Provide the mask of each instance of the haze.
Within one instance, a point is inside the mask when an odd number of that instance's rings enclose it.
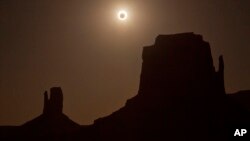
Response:
[[[42,113],[43,92],[53,86],[61,86],[64,94],[64,112],[72,119],[81,124],[91,124],[93,120],[110,114],[124,105],[127,99],[137,94],[140,74],[142,46],[152,45],[157,34],[167,34],[191,31],[203,35],[204,40],[210,43],[215,64],[218,65],[218,56],[223,53],[225,62],[225,83],[227,93],[250,88],[250,55],[250,44],[249,40],[250,34],[250,2],[246,0],[209,0],[205,1],[195,0],[122,0],[92,0],[87,1],[73,0],[65,2],[58,0],[27,0],[23,1],[13,0],[0,0],[0,7],[0,125],[19,125]],[[125,7],[129,12],[129,19],[125,24],[121,24],[117,19],[116,10]]]

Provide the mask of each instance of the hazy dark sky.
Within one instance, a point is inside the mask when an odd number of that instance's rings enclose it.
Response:
[[[54,86],[61,86],[64,93],[64,112],[75,121],[81,124],[90,124],[95,119],[109,114],[123,106],[127,99],[137,94],[140,74],[142,46],[152,45],[157,34],[167,34],[192,31],[203,36],[204,40],[209,41],[211,46],[215,65],[217,65],[219,55],[223,53],[225,64],[225,85],[228,93],[250,88],[250,0],[244,0],[129,0],[70,0],[66,1],[58,0],[0,0],[0,125],[19,125],[33,118],[42,112],[43,100],[43,92]],[[116,10],[125,7],[129,13],[129,19],[124,23],[119,22],[116,17]]]

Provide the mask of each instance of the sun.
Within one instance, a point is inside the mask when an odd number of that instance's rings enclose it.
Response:
[[[118,11],[117,16],[119,20],[123,21],[127,20],[128,16],[128,15],[127,11],[123,10],[119,10],[121,11]]]

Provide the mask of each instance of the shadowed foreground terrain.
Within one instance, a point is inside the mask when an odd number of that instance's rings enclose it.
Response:
[[[125,106],[106,117],[95,120],[93,125],[85,126],[75,123],[62,113],[63,103],[63,94],[61,88],[57,87],[51,88],[49,97],[46,91],[44,97],[44,109],[42,114],[36,118],[18,127],[0,127],[0,138],[4,140],[75,140],[98,141],[129,141],[160,140],[181,141],[185,140],[192,141],[206,141],[217,140],[222,141],[231,139],[234,133],[235,128],[247,128],[250,124],[250,91],[243,91],[233,94],[226,94],[224,86],[224,64],[223,57],[220,55],[218,71],[213,65],[213,62],[210,47],[208,42],[203,41],[202,36],[191,33],[183,33],[171,35],[160,35],[156,38],[155,45],[144,47],[142,57],[143,61],[141,75],[139,90],[137,95],[127,101]]]

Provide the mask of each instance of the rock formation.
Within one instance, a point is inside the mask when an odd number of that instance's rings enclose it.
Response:
[[[95,125],[97,126],[100,133],[100,139],[113,140],[158,140],[162,139],[167,140],[213,140],[214,138],[209,133],[216,129],[219,129],[224,125],[216,119],[217,114],[221,112],[223,108],[220,103],[225,95],[223,75],[223,57],[219,58],[219,69],[217,72],[214,67],[209,44],[203,40],[201,36],[190,33],[172,35],[159,35],[156,39],[156,43],[152,46],[144,47],[142,59],[143,59],[141,77],[138,95],[127,101],[126,106],[109,116],[95,121]],[[120,138],[126,131],[126,137],[121,139]],[[195,135],[191,133],[195,131]],[[223,114],[222,116],[218,118],[223,118]]]
[[[142,57],[143,61],[138,95],[128,100],[125,106],[109,116],[96,120],[94,124],[99,140],[114,140],[127,141],[150,140],[169,140],[173,141],[186,140],[200,141],[220,140],[227,140],[229,135],[228,130],[228,125],[242,123],[249,123],[249,113],[241,108],[235,103],[231,101],[225,93],[224,82],[224,64],[222,56],[219,57],[219,68],[216,72],[212,58],[209,43],[203,41],[202,36],[191,33],[182,33],[184,34],[166,35],[159,35],[156,39],[155,45],[144,47]]]
[[[106,117],[95,120],[93,125],[87,126],[80,126],[72,121],[62,112],[63,104],[63,97],[61,88],[52,88],[50,92],[50,99],[46,91],[44,95],[44,107],[43,114],[27,123],[15,130],[16,134],[10,134],[6,137],[12,137],[17,140],[23,139],[28,140],[63,140],[67,141],[74,140],[97,141],[143,141],[147,140],[154,141],[164,140],[179,141],[207,141],[216,140],[223,141],[231,139],[232,129],[244,127],[250,124],[250,107],[249,105],[250,91],[243,91],[236,94],[226,95],[224,85],[224,63],[222,55],[219,58],[219,66],[217,72],[214,66],[209,43],[203,40],[201,35],[197,35],[192,33],[181,33],[183,34],[165,35],[160,35],[156,38],[155,45],[144,47],[142,57],[143,61],[139,89],[137,95],[127,101],[125,106]]]
[[[22,131],[20,136],[24,136],[25,141],[26,140],[47,140],[51,139],[52,136],[54,140],[60,140],[67,139],[75,132],[79,130],[81,126],[78,124],[69,119],[66,115],[63,114],[63,95],[62,91],[60,87],[54,87],[50,89],[50,99],[47,92],[48,91],[45,91],[44,96],[44,107],[43,112],[41,115],[34,119],[25,123],[25,124],[20,127],[22,127]]]
[[[50,96],[50,100],[48,97],[47,91],[45,91],[44,96],[44,105],[43,114],[62,114],[63,104],[63,96],[62,91],[60,87],[53,87],[55,88],[51,88],[50,91],[51,95]]]

